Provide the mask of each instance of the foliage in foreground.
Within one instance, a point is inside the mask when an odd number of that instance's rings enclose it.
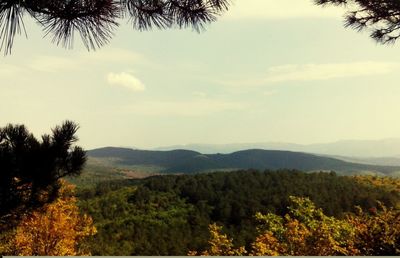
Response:
[[[81,215],[76,204],[77,200],[74,196],[74,187],[63,182],[59,191],[59,197],[55,201],[44,206],[24,216],[18,223],[17,227],[11,231],[4,234],[0,242],[0,255],[14,255],[31,256],[35,255],[44,256],[59,256],[86,255],[90,254],[85,246],[81,244],[84,239],[95,234],[96,230],[90,217],[86,215]]]
[[[346,255],[366,255],[370,256],[387,255],[400,255],[398,247],[400,243],[400,212],[386,207],[380,203],[379,210],[372,209],[368,213],[359,208],[357,214],[348,214],[345,219],[338,219],[324,215],[322,210],[315,207],[314,203],[307,198],[291,197],[292,204],[287,214],[283,217],[270,213],[265,215],[258,213],[256,217],[260,224],[258,228],[259,234],[251,245],[251,248],[247,251],[245,247],[234,248],[232,239],[222,232],[222,227],[214,223],[209,226],[210,235],[209,248],[203,252],[190,251],[188,255],[204,255],[225,256],[240,255],[263,256],[302,256],[306,255],[319,256]]]
[[[397,193],[375,185],[363,184],[351,177],[342,177],[332,173],[320,173],[308,174],[290,170],[275,172],[270,171],[260,172],[250,170],[225,173],[216,173],[192,175],[160,176],[139,180],[103,183],[92,189],[85,189],[79,193],[79,207],[93,217],[98,233],[88,244],[93,255],[185,255],[190,250],[207,250],[209,236],[208,225],[216,222],[224,227],[225,232],[234,237],[233,244],[250,250],[252,243],[258,235],[256,228],[258,224],[254,216],[258,212],[265,214],[271,213],[282,216],[290,212],[287,208],[290,204],[289,195],[309,197],[317,207],[321,207],[327,216],[333,216],[337,219],[344,219],[347,212],[357,212],[356,206],[361,206],[365,211],[376,206],[376,200],[380,200],[389,208],[400,201]]]

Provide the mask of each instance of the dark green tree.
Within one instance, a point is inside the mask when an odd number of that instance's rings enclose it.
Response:
[[[4,218],[13,214],[17,216],[32,208],[38,207],[43,204],[52,201],[57,195],[59,187],[59,179],[72,175],[78,175],[81,171],[86,160],[86,155],[83,149],[73,144],[77,141],[76,133],[78,126],[74,123],[70,121],[66,121],[60,126],[54,128],[51,135],[43,135],[41,140],[36,139],[26,128],[24,125],[8,125],[0,129],[0,221],[10,221]]]

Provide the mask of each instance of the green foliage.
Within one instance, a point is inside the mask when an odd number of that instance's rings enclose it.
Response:
[[[216,173],[192,175],[177,175],[157,176],[139,180],[126,180],[101,183],[91,189],[85,189],[78,194],[81,209],[93,218],[98,233],[89,244],[93,255],[186,255],[189,250],[207,250],[209,236],[208,225],[217,222],[228,235],[234,236],[232,246],[244,246],[248,251],[261,231],[268,229],[275,235],[262,235],[260,239],[275,241],[277,243],[289,235],[286,228],[289,224],[293,229],[303,233],[312,232],[319,236],[329,235],[334,247],[343,248],[347,242],[341,242],[345,235],[351,235],[347,225],[338,220],[346,218],[346,213],[358,211],[354,208],[357,204],[365,209],[376,207],[376,200],[380,200],[388,206],[393,206],[400,200],[397,192],[389,192],[384,188],[363,184],[350,177],[340,177],[333,173],[318,173],[308,174],[290,170],[273,172],[260,172],[252,170],[226,173]],[[299,196],[308,197],[313,203],[306,199],[292,200],[288,196]],[[290,225],[285,214],[293,218]],[[277,248],[274,252],[281,252]]]
[[[172,253],[184,255],[185,248],[189,243],[193,236],[185,235],[190,229],[188,222],[189,214],[194,213],[194,207],[172,193],[160,193],[149,195],[139,200],[135,200],[136,196],[140,196],[140,192],[138,192],[136,187],[123,187],[123,188],[106,193],[88,200],[80,202],[80,208],[89,213],[93,217],[98,233],[89,243],[92,248],[92,255],[167,255]]]

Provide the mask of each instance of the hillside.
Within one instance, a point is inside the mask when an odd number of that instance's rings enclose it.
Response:
[[[240,151],[228,154],[202,154],[198,152],[186,150],[158,151],[138,150],[123,148],[107,147],[88,151],[89,157],[111,162],[114,166],[131,167],[159,167],[159,172],[176,173],[193,173],[217,170],[248,169],[250,168],[263,170],[268,169],[274,170],[281,169],[298,169],[304,171],[335,171],[341,173],[367,173],[390,174],[400,171],[400,166],[383,166],[348,162],[333,158],[298,152],[265,150],[256,149]]]

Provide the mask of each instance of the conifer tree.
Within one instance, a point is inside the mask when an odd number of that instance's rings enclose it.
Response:
[[[55,200],[60,186],[59,179],[68,176],[79,175],[86,160],[86,155],[83,149],[73,144],[77,141],[76,132],[79,126],[70,121],[66,121],[60,126],[54,128],[51,135],[43,135],[41,140],[36,139],[26,128],[24,125],[8,125],[0,129],[0,227],[9,225],[11,215],[16,216],[20,216],[27,212],[31,209],[40,207],[44,204]]]

